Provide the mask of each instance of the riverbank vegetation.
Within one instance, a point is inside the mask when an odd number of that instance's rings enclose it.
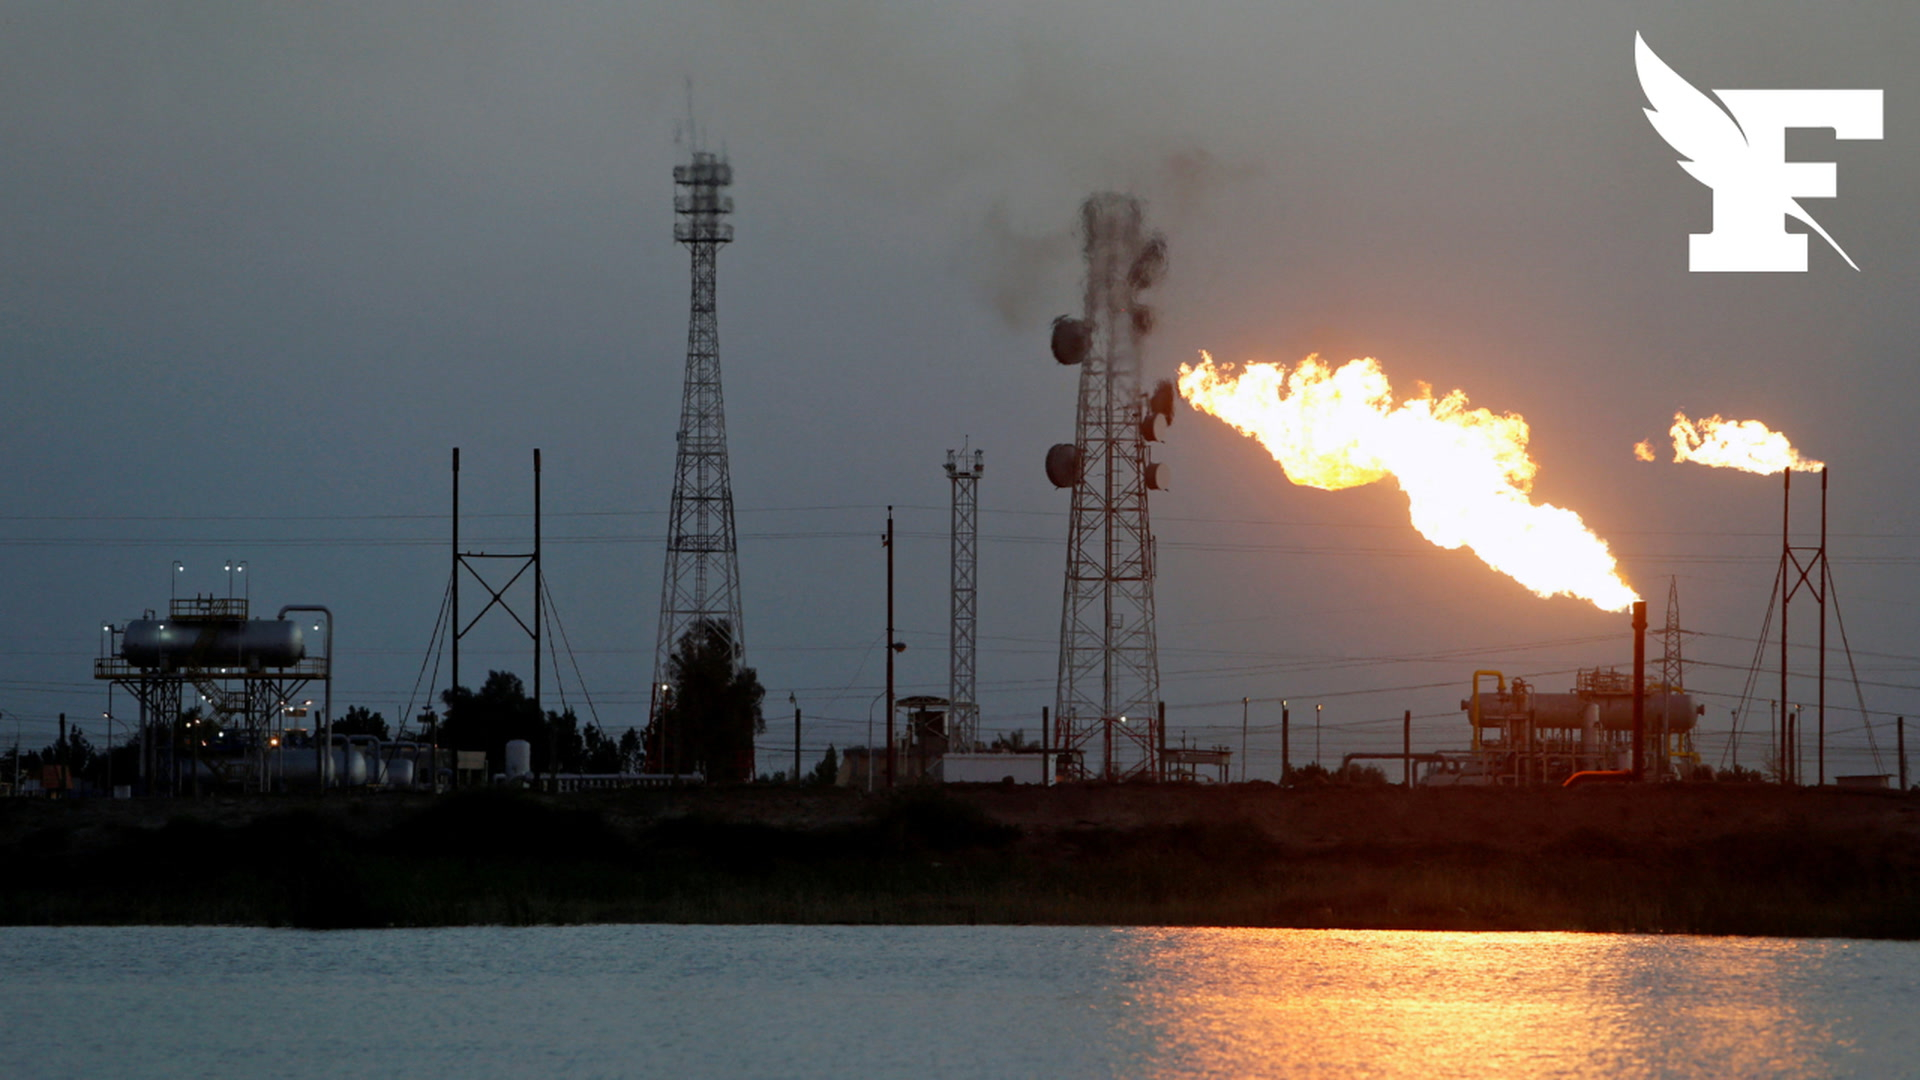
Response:
[[[887,795],[763,786],[551,796],[489,791],[441,797],[226,798],[202,802],[10,801],[0,806],[0,924],[219,923],[314,927],[615,922],[1017,923],[1624,931],[1920,938],[1920,800],[1900,794],[1786,790],[1758,785],[1520,791],[1369,787],[1298,792],[1258,784],[1227,787],[923,788]]]

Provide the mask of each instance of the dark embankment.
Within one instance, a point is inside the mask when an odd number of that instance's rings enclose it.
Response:
[[[0,924],[233,923],[314,927],[627,921],[847,923],[1037,923],[1634,931],[1920,938],[1920,798],[1889,793],[1784,790],[1742,785],[1519,791],[1362,788],[1285,791],[1261,785],[1229,787],[969,788],[866,797],[852,792],[754,788],[545,797],[502,792],[444,797],[226,798],[194,803],[54,803],[13,799],[0,805]]]

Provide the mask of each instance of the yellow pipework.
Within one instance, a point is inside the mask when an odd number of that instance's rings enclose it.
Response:
[[[1506,682],[1502,672],[1493,670],[1478,670],[1473,673],[1471,684],[1471,694],[1469,700],[1472,735],[1472,749],[1477,753],[1481,748],[1481,718],[1479,694],[1479,681],[1482,676],[1491,676],[1495,678],[1497,691],[1503,695],[1506,691]]]

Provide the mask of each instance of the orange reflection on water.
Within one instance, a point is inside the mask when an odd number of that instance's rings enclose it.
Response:
[[[1470,933],[1221,929],[1120,931],[1136,994],[1129,1004],[1131,1038],[1155,1045],[1155,1076],[1232,1076],[1258,1074],[1294,1077],[1452,1077],[1827,1076],[1834,1034],[1800,1015],[1801,971],[1810,949],[1845,948],[1835,943],[1557,933]]]

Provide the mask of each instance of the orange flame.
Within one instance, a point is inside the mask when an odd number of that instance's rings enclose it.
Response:
[[[1772,431],[1758,420],[1730,421],[1717,415],[1691,422],[1683,411],[1677,412],[1671,430],[1676,463],[1691,461],[1708,466],[1730,468],[1766,475],[1776,474],[1788,469],[1799,471],[1821,471],[1825,463],[1803,458],[1782,433]],[[1650,450],[1641,460],[1655,460]]]
[[[1447,549],[1469,548],[1485,563],[1542,597],[1565,595],[1588,600],[1603,610],[1622,611],[1639,597],[1622,579],[1607,544],[1592,533],[1572,510],[1532,502],[1528,493],[1537,467],[1527,453],[1528,428],[1523,417],[1468,408],[1468,398],[1458,389],[1436,400],[1423,384],[1419,396],[1395,403],[1389,380],[1373,359],[1357,359],[1333,370],[1311,355],[1290,372],[1284,365],[1252,363],[1235,375],[1232,365],[1218,365],[1203,351],[1199,365],[1181,365],[1178,390],[1189,403],[1259,441],[1283,467],[1291,483],[1333,491],[1394,478],[1408,497],[1412,524],[1430,542]]]

